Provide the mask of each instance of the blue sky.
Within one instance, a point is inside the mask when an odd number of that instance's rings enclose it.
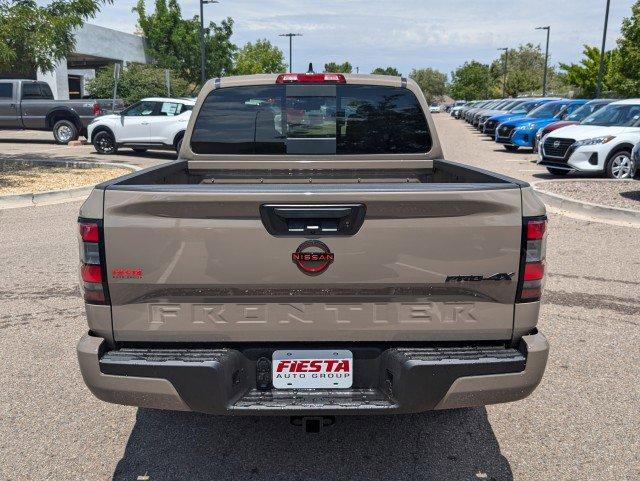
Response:
[[[421,0],[388,1],[372,0],[220,0],[220,4],[205,5],[205,21],[217,21],[230,15],[235,21],[233,41],[239,46],[259,38],[267,38],[288,53],[288,40],[277,35],[289,31],[303,33],[303,37],[294,39],[294,71],[304,71],[311,60],[319,70],[325,62],[348,60],[366,74],[378,66],[394,66],[407,75],[412,68],[433,67],[448,73],[466,60],[476,59],[487,63],[498,56],[497,48],[516,46],[521,43],[544,44],[544,32],[533,30],[536,26],[551,25],[550,63],[575,61],[580,55],[583,44],[600,45],[606,0]],[[136,16],[130,12],[135,0],[115,0],[115,5],[107,6],[91,23],[130,32],[136,29]],[[619,33],[622,17],[630,15],[633,0],[613,0],[608,35],[608,46],[612,46]],[[180,4],[185,16],[191,17],[198,12],[198,0],[182,0]],[[148,9],[153,9],[153,0],[147,0]]]

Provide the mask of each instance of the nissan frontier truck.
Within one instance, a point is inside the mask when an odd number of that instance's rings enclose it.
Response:
[[[209,80],[201,91],[188,124],[178,160],[98,184],[79,211],[80,276],[89,329],[76,346],[85,385],[102,401],[142,407],[230,415],[257,414],[303,416],[409,413],[515,401],[527,397],[541,381],[550,347],[537,325],[545,267],[546,218],[544,206],[526,182],[445,160],[426,100],[415,82],[406,78],[368,75],[292,74],[229,77]]]

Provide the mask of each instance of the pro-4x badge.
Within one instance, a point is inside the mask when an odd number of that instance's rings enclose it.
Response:
[[[292,260],[303,273],[310,275],[317,275],[325,271],[334,260],[334,255],[330,250],[327,245],[320,241],[316,240],[309,240],[302,243],[292,255]]]
[[[444,282],[469,282],[492,281],[511,281],[515,273],[497,273],[490,276],[478,275],[461,275],[447,276]]]

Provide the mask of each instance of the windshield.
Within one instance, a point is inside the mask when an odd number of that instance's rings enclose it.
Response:
[[[528,117],[541,119],[546,118],[551,118],[556,116],[562,109],[566,104],[561,102],[551,102],[542,105],[531,111],[528,115]]]
[[[590,115],[608,104],[608,102],[589,102],[576,110],[568,116],[566,118],[567,121],[579,122],[583,120]]]
[[[531,110],[536,106],[536,102],[523,102],[513,107],[509,110],[509,113],[527,113]]]
[[[499,102],[491,108],[497,109],[495,110],[501,109],[513,102],[510,100],[505,100],[500,102]]]
[[[517,101],[512,101],[503,107],[503,109],[507,111],[514,110],[517,108],[515,107],[521,107],[521,105],[525,102],[521,100],[515,100]]]
[[[638,125],[640,118],[640,104],[618,104],[616,105],[609,105],[597,111],[583,120],[581,124],[585,125],[606,126],[633,126]]]

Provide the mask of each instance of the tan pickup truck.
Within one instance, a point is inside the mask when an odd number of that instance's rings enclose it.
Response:
[[[404,413],[514,401],[528,396],[542,379],[549,348],[545,337],[536,329],[544,271],[546,218],[544,206],[525,182],[442,159],[442,150],[423,94],[413,81],[399,77],[328,74],[282,74],[223,78],[209,81],[200,93],[188,126],[178,161],[130,174],[97,186],[80,210],[79,224],[81,281],[90,331],[78,343],[79,364],[86,384],[99,399],[120,404],[220,414],[280,414],[315,417],[322,415]]]

